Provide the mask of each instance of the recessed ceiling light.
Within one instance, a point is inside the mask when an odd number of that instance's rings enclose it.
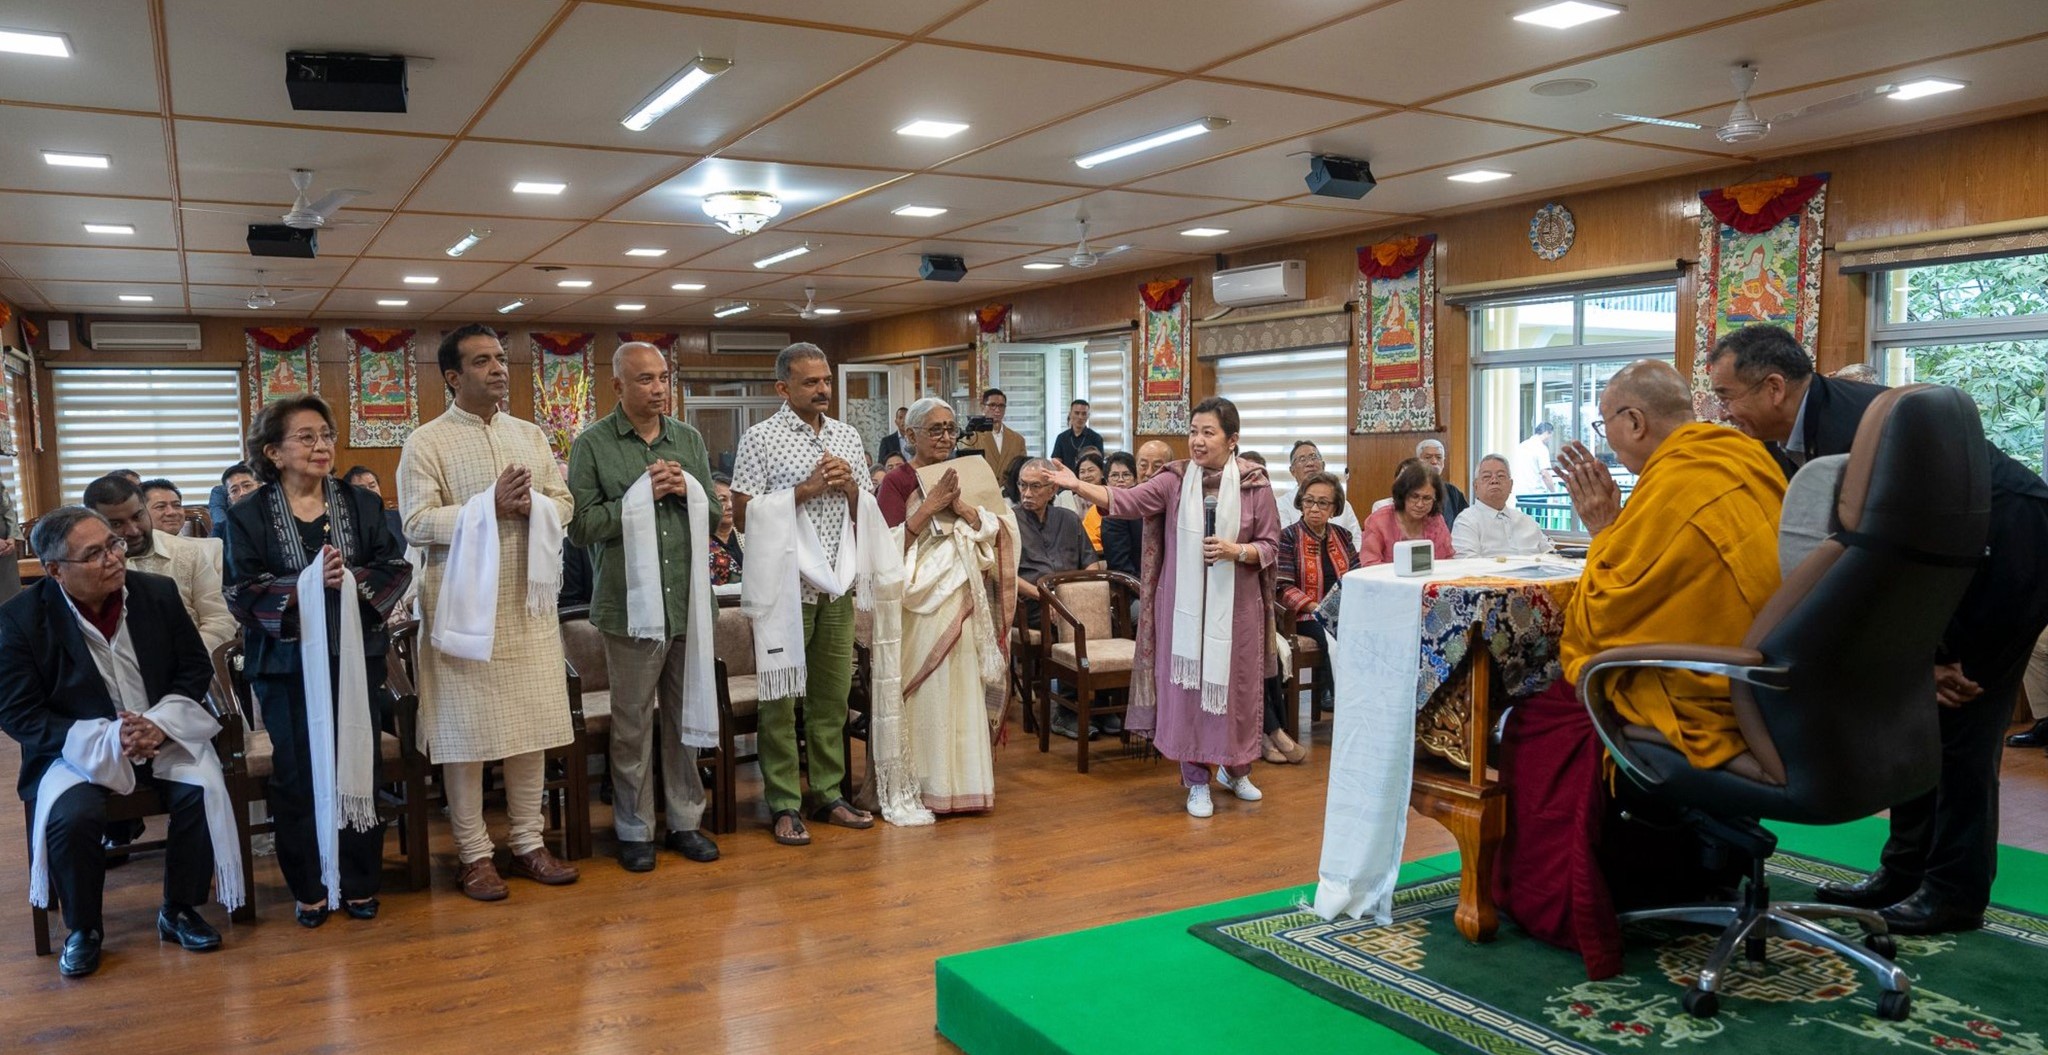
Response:
[[[517,181],[512,186],[512,192],[520,194],[545,195],[558,195],[566,191],[567,183],[544,181]]]
[[[109,155],[88,154],[43,150],[42,155],[46,163],[53,166],[101,169],[110,169],[110,159]]]
[[[1477,169],[1454,174],[1445,177],[1451,181],[1466,183],[1485,183],[1510,178],[1511,173],[1496,170],[1484,169]]]
[[[753,262],[752,266],[758,269],[765,268],[784,261],[806,254],[811,251],[811,247],[806,242],[781,252]]]
[[[943,207],[920,205],[903,205],[891,211],[894,215],[917,218],[925,218],[934,217],[945,214],[948,210]]]
[[[621,302],[614,305],[615,310],[621,311],[634,312],[645,310],[646,306],[644,303]]]
[[[493,233],[487,229],[471,229],[467,234],[445,250],[446,255],[458,258]]]
[[[702,283],[691,283],[686,282],[672,284],[670,288],[675,291],[687,292],[703,291],[707,286]]]
[[[1032,270],[1052,270],[1061,268],[1063,265],[1059,263],[1047,262],[1030,262],[1022,265],[1023,269]]]
[[[588,288],[593,284],[592,280],[582,279],[565,279],[557,282],[558,287],[575,289]]]
[[[1584,78],[1558,78],[1535,83],[1530,89],[1531,93],[1543,97],[1565,97],[1584,93],[1597,87],[1597,82]]]
[[[117,297],[121,302],[134,303],[148,303],[153,302],[155,298],[151,295],[144,295],[122,294]]]
[[[409,305],[409,300],[396,298],[378,299],[376,302],[377,306],[384,307],[403,307]]]
[[[1204,238],[1221,236],[1230,233],[1228,229],[1208,227],[1195,227],[1178,232],[1183,236]]]
[[[813,307],[811,310],[813,315],[828,316],[833,316],[841,313],[842,309],[834,307]]]
[[[1210,117],[1118,144],[1075,158],[1073,163],[1078,167],[1089,169],[1101,164],[1155,148],[1216,131],[1228,126],[1230,122],[1225,118]]]
[[[723,318],[733,316],[751,310],[751,304],[741,303],[727,306],[714,311],[712,315],[716,318]]]
[[[403,283],[417,285],[436,285],[440,280],[438,276],[426,275],[404,275]]]
[[[132,225],[121,224],[92,223],[88,222],[83,224],[84,229],[88,234],[111,235],[132,235],[136,232]]]
[[[1967,85],[1963,82],[1940,78],[1930,77],[1898,85],[1887,97],[1895,101],[1908,101],[1962,89]]]
[[[13,29],[0,29],[0,52],[48,57],[69,58],[72,54],[68,38],[63,34]]]
[[[665,248],[643,247],[636,247],[625,250],[625,255],[632,257],[645,257],[650,258],[664,256],[669,251]]]
[[[968,124],[920,119],[911,122],[895,129],[896,134],[907,136],[942,139],[951,137],[969,128]]]
[[[1545,6],[1513,16],[1515,21],[1556,29],[1566,29],[1620,14],[1625,9],[1619,5],[1598,0],[1562,0]]]
[[[621,124],[630,131],[643,131],[671,111],[699,89],[730,68],[733,63],[724,59],[699,57],[691,62],[639,104],[634,111],[621,120]]]
[[[526,301],[522,299],[516,299],[497,308],[496,311],[500,314],[508,314],[526,305]]]

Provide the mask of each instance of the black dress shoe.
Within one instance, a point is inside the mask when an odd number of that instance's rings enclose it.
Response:
[[[650,841],[623,841],[619,844],[618,857],[623,868],[630,872],[642,873],[652,871],[656,864],[656,853],[654,844]]]
[[[205,952],[218,949],[222,942],[221,934],[190,906],[165,905],[160,910],[157,922],[159,936],[162,941],[177,941],[186,951]]]
[[[295,909],[295,920],[299,925],[308,929],[318,928],[326,922],[332,910],[323,902],[311,908],[299,907]]]
[[[59,962],[60,974],[67,978],[78,978],[93,974],[100,966],[102,933],[96,929],[73,931],[65,941]]]
[[[1862,880],[1850,884],[1824,883],[1817,888],[1815,898],[1820,902],[1858,908],[1881,909],[1899,902],[1911,896],[1919,887],[1919,879],[1905,877],[1882,867]]]
[[[373,920],[378,916],[381,905],[375,896],[355,901],[344,900],[342,904],[343,910],[349,917],[359,920]]]
[[[692,830],[680,832],[669,832],[664,840],[664,845],[688,859],[695,862],[709,862],[717,860],[720,855],[719,849],[714,841],[700,831]]]
[[[2007,737],[2005,742],[2008,747],[2029,748],[2048,747],[2048,718],[2036,721],[2027,731]]]
[[[1880,913],[1892,933],[1910,935],[1926,935],[1976,930],[1983,926],[1983,909],[1967,909],[1956,903],[1947,901],[1923,887],[1903,901],[1881,909]]]

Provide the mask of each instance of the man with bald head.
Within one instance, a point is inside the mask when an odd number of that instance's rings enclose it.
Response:
[[[1147,440],[1139,446],[1136,453],[1137,480],[1141,484],[1148,480],[1172,459],[1172,451],[1168,444],[1160,439]]]
[[[692,861],[707,862],[719,857],[716,844],[698,829],[707,802],[693,748],[682,743],[679,723],[684,707],[684,643],[691,590],[712,588],[690,579],[696,547],[709,545],[709,538],[692,539],[688,503],[702,502],[707,526],[722,519],[703,439],[696,429],[670,415],[671,379],[666,357],[651,344],[623,343],[613,357],[611,384],[619,402],[611,413],[585,430],[571,445],[568,480],[576,511],[568,526],[568,540],[587,549],[594,571],[589,620],[603,634],[611,693],[610,772],[614,790],[614,825],[621,864],[627,871],[644,872],[655,868],[653,759],[658,749],[665,794],[666,846]],[[638,543],[659,558],[658,598],[642,598],[641,619],[634,619],[631,591],[656,586],[652,581],[628,583],[628,548]],[[644,489],[637,498],[629,494],[644,476],[651,483],[651,511]]]
[[[1441,514],[1447,525],[1454,527],[1460,514],[1471,504],[1464,492],[1449,481],[1447,471],[1447,454],[1445,446],[1440,440],[1431,438],[1420,441],[1415,448],[1415,457],[1438,475],[1444,486],[1444,492],[1441,503]]]
[[[1593,729],[1574,688],[1585,664],[1604,649],[1672,641],[1736,647],[1780,583],[1777,528],[1786,481],[1764,445],[1734,429],[1694,422],[1689,387],[1667,361],[1641,360],[1616,373],[1600,397],[1598,431],[1638,482],[1625,507],[1608,466],[1575,440],[1560,450],[1555,469],[1592,538],[1584,571],[1566,609],[1559,655],[1564,675],[1547,690],[1519,702],[1506,730],[1503,781],[1508,788],[1510,843],[1504,849],[1501,907],[1538,938],[1580,950],[1594,979],[1619,967],[1619,933],[1608,900],[1599,858],[1643,861],[1647,856],[1599,852],[1606,793]],[[1699,768],[1755,766],[1736,724],[1727,679],[1677,671],[1633,670],[1615,675],[1603,685],[1624,722],[1653,729]],[[1627,833],[1608,831],[1609,849]]]

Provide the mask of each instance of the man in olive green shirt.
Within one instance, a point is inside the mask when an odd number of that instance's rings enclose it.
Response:
[[[681,743],[678,723],[684,700],[683,647],[690,589],[711,587],[690,582],[691,559],[684,472],[696,478],[707,503],[710,524],[721,518],[702,437],[693,427],[669,416],[670,372],[662,352],[645,343],[626,343],[614,355],[612,383],[619,405],[575,438],[569,458],[568,483],[576,508],[568,526],[568,540],[587,549],[595,572],[589,622],[604,634],[611,695],[610,769],[613,786],[614,824],[622,867],[641,873],[654,868],[654,790],[650,764],[657,736],[665,791],[667,846],[693,861],[716,860],[718,846],[698,829],[707,802],[694,751]],[[627,492],[645,473],[652,476],[667,638],[658,641],[628,635],[623,500]]]

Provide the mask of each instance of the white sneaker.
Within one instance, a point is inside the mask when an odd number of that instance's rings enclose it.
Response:
[[[1253,784],[1248,775],[1233,779],[1228,775],[1227,770],[1219,768],[1216,773],[1216,779],[1242,801],[1259,801],[1263,796],[1263,792]]]
[[[1208,818],[1213,815],[1214,807],[1208,786],[1204,784],[1189,788],[1186,809],[1191,816],[1198,818]]]

